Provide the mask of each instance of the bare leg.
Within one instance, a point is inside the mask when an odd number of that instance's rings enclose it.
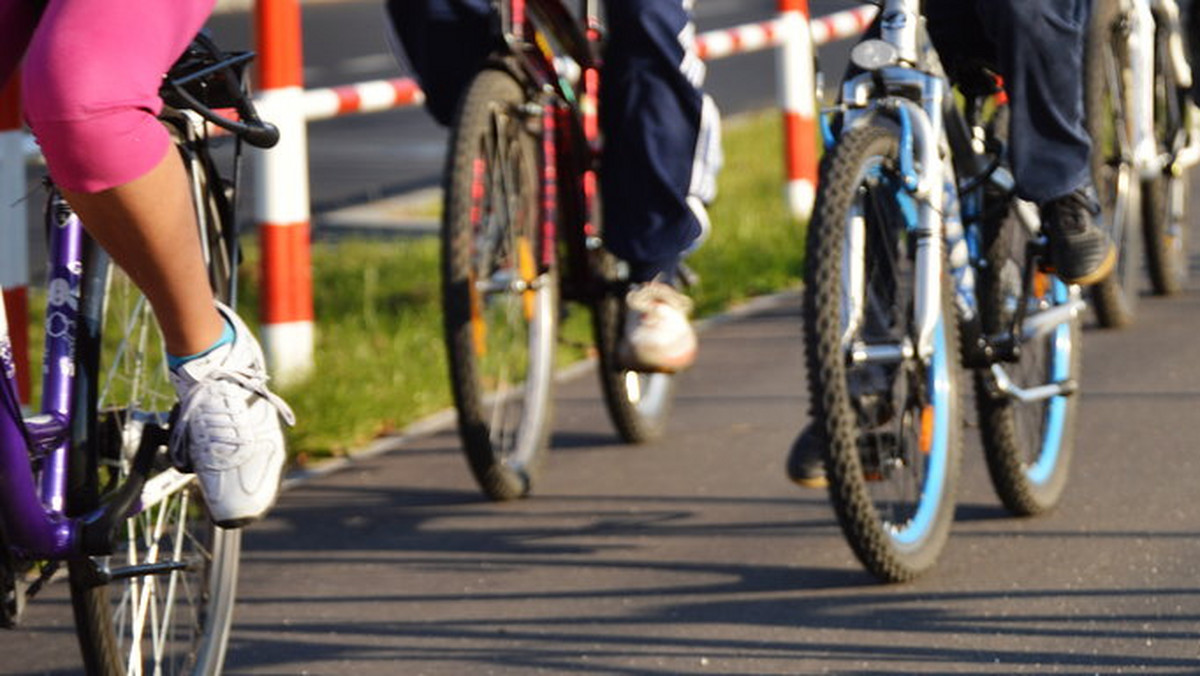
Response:
[[[87,230],[128,274],[150,301],[162,328],[167,350],[172,355],[183,356],[202,352],[219,339],[224,328],[224,321],[216,311],[205,267],[185,171],[179,156],[171,146],[162,161],[147,174],[128,183],[97,193],[75,193],[64,190],[64,196],[80,217]]]

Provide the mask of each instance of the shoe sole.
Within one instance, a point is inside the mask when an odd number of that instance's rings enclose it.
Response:
[[[682,358],[676,359],[666,363],[653,364],[640,361],[632,357],[628,350],[619,348],[617,356],[618,365],[623,369],[640,373],[655,373],[671,375],[690,368],[694,364],[696,357],[696,352],[694,351]]]
[[[214,525],[227,530],[236,530],[262,520],[273,510],[276,505],[283,486],[283,479],[284,473],[281,472],[274,498],[270,502],[262,511],[255,515],[236,518],[219,520],[213,519]]]
[[[264,515],[260,515],[252,517],[246,517],[237,519],[214,521],[214,525],[226,530],[237,530],[256,522],[262,519]]]
[[[1063,278],[1066,283],[1082,286],[1089,286],[1094,285],[1106,279],[1113,270],[1117,261],[1117,252],[1114,246],[1110,249],[1108,254],[1102,263],[1093,272],[1078,278],[1071,279]]]
[[[828,488],[829,484],[827,478],[823,476],[822,477],[804,478],[790,478],[793,483],[801,488],[810,489],[819,489]]]

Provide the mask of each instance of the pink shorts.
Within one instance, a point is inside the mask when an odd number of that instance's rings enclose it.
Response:
[[[34,12],[32,0],[0,0],[0,83],[7,82],[24,52],[22,71],[22,102],[26,120],[35,134],[56,184],[72,192],[93,193],[120,186],[144,175],[160,163],[171,145],[169,135],[156,118],[162,106],[158,93],[162,77],[202,27],[217,0],[49,0],[39,20]]]

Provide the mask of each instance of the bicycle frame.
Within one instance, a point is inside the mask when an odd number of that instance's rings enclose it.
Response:
[[[7,546],[27,559],[61,559],[86,553],[84,542],[94,539],[85,535],[88,525],[101,517],[99,513],[80,518],[69,518],[66,513],[68,456],[72,437],[70,428],[76,409],[76,375],[73,371],[77,329],[80,324],[80,293],[83,270],[84,236],[78,218],[72,214],[62,223],[49,223],[50,268],[47,287],[47,336],[44,350],[43,403],[41,414],[27,420],[22,417],[17,393],[6,315],[0,312],[0,358],[5,376],[0,392],[0,523]],[[39,483],[33,470],[36,462],[41,468]],[[53,208],[46,218],[53,222],[58,216]]]
[[[851,347],[852,359],[899,362],[911,351],[924,360],[934,354],[934,336],[939,322],[947,320],[940,311],[942,281],[946,263],[953,280],[959,321],[963,327],[967,359],[971,366],[990,367],[1001,392],[1027,402],[1071,393],[1074,383],[1063,381],[1024,390],[1010,381],[996,362],[1016,359],[1020,341],[1050,332],[1085,308],[1078,292],[1055,280],[1056,293],[1071,301],[1029,316],[1019,313],[1009,334],[982,336],[973,270],[979,234],[962,226],[978,217],[975,194],[986,182],[1011,195],[1015,189],[1012,175],[1004,165],[990,166],[975,148],[976,140],[950,94],[950,84],[924,34],[920,0],[887,0],[881,12],[881,38],[860,43],[851,57],[864,72],[844,81],[842,92],[845,129],[874,115],[888,115],[900,126],[900,167],[905,189],[916,202],[916,216],[907,225],[916,242],[915,323],[915,345],[903,345],[897,350]],[[1035,206],[1013,196],[1015,216],[1034,239],[1040,238],[1040,219]],[[850,260],[861,260],[865,238],[849,235]],[[861,279],[850,279],[848,288],[861,290]],[[848,317],[859,316],[854,307],[848,309]],[[942,159],[943,146],[949,151],[949,160]],[[855,327],[850,325],[846,335],[852,335]],[[850,293],[851,300],[862,294]]]
[[[497,65],[515,74],[531,92],[531,109],[523,112],[538,118],[543,161],[540,194],[541,265],[545,269],[557,264],[559,253],[555,243],[559,221],[580,226],[565,234],[568,257],[579,263],[578,257],[601,248],[597,218],[599,197],[596,165],[600,150],[598,111],[601,63],[599,46],[602,39],[598,0],[582,0],[576,18],[560,0],[499,0],[493,3],[507,50]],[[574,298],[590,294],[583,264],[572,264],[573,283],[564,285],[564,296]],[[576,175],[582,179],[578,185],[571,182]],[[558,148],[571,149],[564,157]]]

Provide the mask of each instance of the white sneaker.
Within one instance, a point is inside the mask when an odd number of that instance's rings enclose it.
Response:
[[[694,362],[697,350],[697,337],[687,317],[692,309],[692,300],[669,285],[655,281],[633,286],[626,296],[627,312],[622,340],[618,347],[618,357],[624,367],[635,371],[673,373],[687,368]]]
[[[280,417],[294,425],[294,415],[285,402],[267,389],[265,361],[261,348],[248,327],[230,308],[218,302],[218,310],[234,329],[234,341],[171,371],[170,378],[181,401],[178,415],[173,425],[170,447],[174,464],[182,470],[195,472],[212,519],[220,527],[238,528],[264,516],[276,500],[286,455]]]

